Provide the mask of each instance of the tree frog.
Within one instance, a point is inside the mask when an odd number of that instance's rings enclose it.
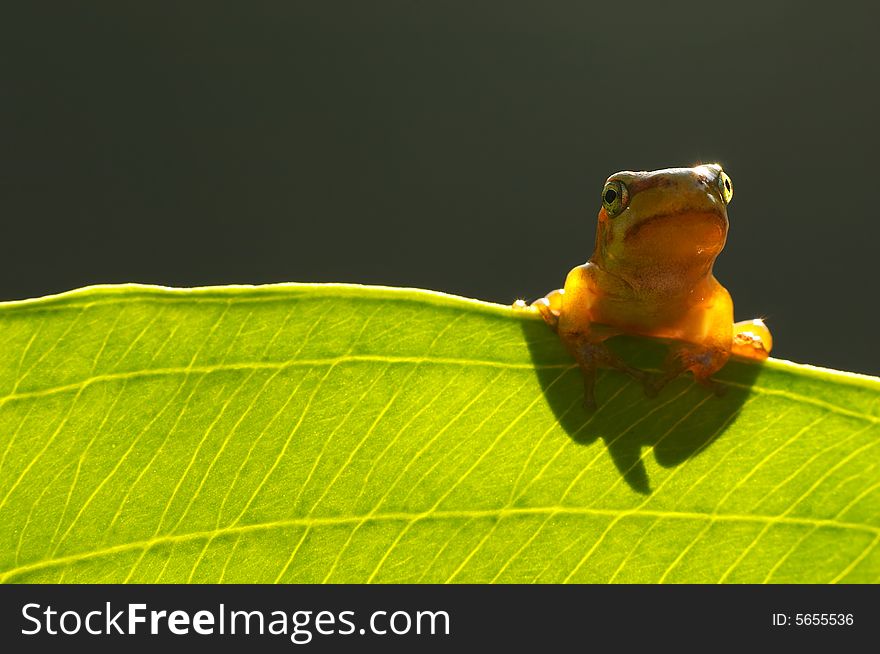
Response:
[[[698,383],[720,390],[710,377],[724,365],[731,354],[755,360],[766,360],[772,345],[771,334],[761,319],[733,323],[732,297],[713,275],[713,263],[725,244],[728,228],[727,208],[733,196],[732,180],[717,163],[687,168],[671,168],[647,172],[622,171],[609,177],[602,190],[594,253],[588,262],[571,270],[563,287],[530,304],[556,332],[583,372],[586,407],[595,408],[594,387],[597,366],[619,369],[642,382],[650,396],[656,394],[664,385],[682,373],[690,370]],[[609,351],[605,340],[620,333],[665,339],[669,344],[669,354],[659,377],[634,368]]]

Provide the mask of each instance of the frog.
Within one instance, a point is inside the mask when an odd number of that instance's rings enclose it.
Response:
[[[656,396],[665,385],[688,371],[697,382],[720,394],[725,390],[713,377],[732,356],[755,361],[767,360],[772,347],[772,335],[762,318],[735,322],[732,297],[713,275],[714,262],[726,243],[729,225],[727,209],[733,197],[733,182],[719,163],[646,171],[623,171],[610,175],[603,186],[593,255],[568,273],[563,286],[530,303],[517,302],[520,309],[537,312],[556,333],[579,366],[584,382],[584,404],[587,409],[596,409],[595,386],[598,368],[617,369],[642,383],[648,396]],[[669,347],[660,373],[637,369],[612,352],[605,341],[621,334],[658,339]]]

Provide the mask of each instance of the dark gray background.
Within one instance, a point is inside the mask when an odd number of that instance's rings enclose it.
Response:
[[[24,298],[95,283],[132,281],[179,285],[297,281],[343,281],[425,287],[506,303],[560,286],[568,269],[590,256],[602,182],[612,172],[720,160],[736,185],[728,244],[715,273],[733,294],[738,318],[766,316],[775,336],[777,357],[880,374],[877,330],[879,48],[876,18],[865,3],[742,3],[495,2],[236,3],[75,3],[82,6],[4,10],[0,23],[0,212],[3,229],[0,299]]]

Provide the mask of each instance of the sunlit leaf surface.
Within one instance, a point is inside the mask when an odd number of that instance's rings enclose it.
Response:
[[[539,320],[493,305],[420,291],[337,286],[287,285],[184,290],[132,286],[97,287],[46,299],[0,304],[0,581],[17,582],[880,582],[880,380],[775,362],[762,366],[730,363],[720,375],[728,391],[720,398],[682,379],[652,400],[617,372],[599,378],[597,413],[583,411],[579,375],[555,337]],[[653,344],[624,342],[621,352],[643,366],[662,356]]]

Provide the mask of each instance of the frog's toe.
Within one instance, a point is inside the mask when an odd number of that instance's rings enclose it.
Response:
[[[582,376],[584,393],[582,405],[587,412],[595,411],[598,407],[595,396],[596,372],[596,368],[592,360],[580,360],[579,364]]]
[[[552,309],[549,300],[546,298],[540,298],[532,303],[531,307],[537,310],[548,325],[555,330],[557,329],[559,320],[559,314]]]
[[[564,289],[557,289],[549,293],[545,296],[536,300],[529,305],[530,310],[537,310],[541,315],[545,322],[555,330],[557,329],[560,315],[562,310],[562,300],[564,293]],[[520,306],[521,301],[513,305],[516,307]],[[526,304],[522,302],[523,307]]]
[[[660,374],[652,377],[646,385],[646,393],[650,396],[655,396],[668,384],[684,373],[689,371],[693,373],[695,381],[705,387],[710,388],[719,396],[725,389],[711,379],[711,375],[723,366],[728,356],[721,350],[714,348],[703,348],[688,344],[672,346]]]
[[[599,408],[594,395],[589,395],[585,393],[583,400],[582,405],[584,409],[587,413],[593,413]]]
[[[696,382],[702,386],[710,390],[718,397],[722,397],[727,391],[727,387],[719,381],[707,377],[695,376]]]
[[[661,388],[662,388],[660,375],[650,375],[642,383],[644,394],[649,398],[655,398],[659,393]]]
[[[761,319],[737,322],[733,327],[733,338],[731,354],[741,357],[761,361],[766,360],[772,348],[772,337],[769,330]]]

